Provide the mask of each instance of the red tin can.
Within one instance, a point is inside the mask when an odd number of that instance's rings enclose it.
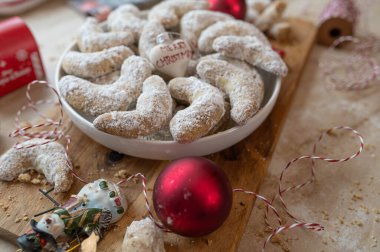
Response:
[[[0,23],[0,97],[18,88],[27,84],[36,79],[41,80],[45,79],[45,74],[37,43],[36,42],[31,32],[23,20],[19,17],[14,17],[1,22]]]

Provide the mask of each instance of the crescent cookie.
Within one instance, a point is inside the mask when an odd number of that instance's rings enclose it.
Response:
[[[112,72],[120,69],[125,59],[129,57],[134,54],[132,50],[125,46],[118,46],[98,52],[87,53],[72,51],[67,52],[64,56],[62,62],[62,66],[65,72],[70,75],[74,75],[78,77],[87,78],[95,78]]]
[[[136,110],[130,111],[116,111],[103,114],[96,118],[93,123],[96,128],[100,130],[112,134],[132,138],[136,138],[140,136],[146,136],[155,133],[167,125],[172,116],[173,107],[172,109],[173,102],[170,94],[165,82],[161,77],[155,75],[145,79],[143,86],[143,91],[137,101]]]
[[[95,116],[112,111],[120,110],[121,111],[125,111],[131,108],[135,103],[142,90],[142,86],[145,79],[151,75],[153,67],[147,59],[137,56],[131,56],[124,62],[119,79],[115,82],[111,84],[98,85],[86,80],[70,75],[65,76],[59,81],[58,85],[61,94],[71,106],[87,115]]]
[[[222,92],[216,88],[205,82],[194,77],[184,78],[180,77],[171,80],[168,85],[172,97],[183,102],[190,104],[187,108],[181,110],[176,113],[170,122],[170,131],[173,137],[177,142],[184,143],[188,143],[207,135],[207,133],[217,125],[225,113],[225,104]]]
[[[245,62],[239,59],[235,59],[230,57],[226,57],[219,53],[213,53],[215,54],[211,54],[201,57],[198,62],[198,63],[203,60],[214,59],[226,61],[231,64],[242,69],[243,70],[247,71],[251,71],[252,70],[252,66]]]
[[[228,21],[221,21],[214,24],[205,29],[201,34],[198,40],[198,45],[200,52],[204,54],[208,54],[213,52],[212,46],[215,39],[221,36],[225,35],[248,36],[255,36],[266,45],[270,46],[270,43],[263,33],[253,25],[243,21],[233,20]]]
[[[80,32],[77,41],[78,46],[81,52],[93,52],[100,51],[117,46],[121,46],[123,45],[128,46],[134,42],[134,37],[132,33],[128,31],[110,32],[104,32],[97,22],[94,18],[87,18],[85,22],[80,29]]]
[[[68,164],[67,165],[65,148],[57,142],[51,142],[41,145],[47,140],[39,139],[31,139],[20,144],[21,148],[23,146],[37,145],[33,147],[17,149],[15,147],[10,149],[0,157],[0,180],[11,181],[17,178],[17,176],[30,170],[34,170],[38,172],[43,173],[49,183],[54,184],[54,192],[65,192],[69,190],[73,181]]]
[[[215,54],[211,54],[203,56],[200,58],[196,60],[190,60],[190,61],[187,68],[185,76],[192,76],[196,75],[196,68],[200,61],[208,59],[217,59],[226,61],[230,63],[247,71],[251,71],[252,67],[253,66],[251,66],[245,62],[240,60],[227,57],[225,57],[219,53],[213,53]]]
[[[219,12],[212,11],[206,10],[195,10],[187,13],[182,17],[180,25],[180,30],[182,35],[184,39],[190,42],[193,46],[197,46],[197,42],[200,35],[203,30],[209,26],[219,21],[233,20],[234,18],[230,15]]]
[[[181,17],[188,12],[192,10],[201,9],[207,9],[209,6],[208,1],[202,0],[166,0],[168,1],[163,1],[152,8],[148,15],[148,20],[155,20],[159,22],[167,29],[173,28],[177,26]]]
[[[242,125],[246,124],[248,120],[254,116],[259,109],[264,95],[264,84],[259,74],[253,69],[250,71],[246,71],[227,62],[222,60],[210,59],[208,60],[204,60],[199,63],[197,67],[197,72],[202,79],[211,84],[219,88],[229,96],[231,107],[231,117],[237,124]]]
[[[119,7],[115,10],[111,12],[107,19],[107,24],[111,31],[131,31],[133,34],[135,40],[138,41],[141,33],[144,26],[147,21],[141,18],[139,14],[140,14],[140,10],[135,6],[131,4],[126,4]]]
[[[233,125],[230,122],[230,113],[231,107],[228,101],[227,102],[225,98],[224,103],[225,113],[218,123],[208,132],[207,136],[209,136],[225,130],[228,129],[229,125]]]
[[[156,39],[159,34],[166,32],[165,28],[162,26],[160,22],[156,21],[148,21],[145,25],[143,29],[139,40],[139,44],[138,47],[140,56],[147,58],[149,58],[150,52],[152,48],[156,46]]]
[[[272,48],[264,44],[258,39],[256,37],[248,36],[241,37],[237,36],[221,36],[214,40],[213,45],[213,49],[218,52],[224,56],[243,60],[254,66],[258,67],[274,74],[282,76],[286,76],[288,71],[287,67],[277,52],[273,51]]]

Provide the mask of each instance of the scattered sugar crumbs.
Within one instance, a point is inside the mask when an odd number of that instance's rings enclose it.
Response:
[[[132,175],[130,174],[129,174],[127,170],[123,169],[120,170],[114,174],[114,177],[117,178],[125,179],[129,177],[130,176]]]
[[[7,205],[1,202],[0,205],[0,209],[1,207],[4,211],[4,212],[8,210],[9,206],[10,205]]]
[[[353,220],[351,223],[351,225],[355,225],[359,227],[363,227],[363,223],[362,222],[357,220]]]
[[[288,244],[277,235],[272,238],[272,243],[277,244],[281,247],[282,251],[286,252],[290,252],[290,250]]]
[[[21,173],[18,177],[17,179],[19,182],[26,183],[30,183],[36,185],[46,185],[47,183],[47,181],[43,175],[34,171],[35,170],[31,170],[25,173]]]
[[[23,173],[18,176],[18,181],[21,182],[26,183],[31,181],[31,175],[28,173]]]
[[[329,220],[329,215],[326,211],[322,210],[321,212],[323,215],[323,220]]]
[[[364,150],[369,151],[375,150],[376,148],[376,146],[372,144],[367,144],[364,146]]]
[[[327,130],[327,134],[328,135],[332,137],[337,137],[338,135],[339,134],[332,130]],[[326,130],[321,130],[321,132],[322,132],[326,131]]]
[[[364,206],[365,205],[360,205],[360,206],[366,214],[369,214],[370,213],[368,207]]]
[[[363,197],[362,196],[357,194],[353,194],[352,198],[352,202],[353,201],[363,200]]]

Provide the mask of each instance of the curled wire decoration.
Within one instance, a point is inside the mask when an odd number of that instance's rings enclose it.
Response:
[[[322,133],[314,144],[312,155],[304,155],[293,159],[289,162],[287,164],[282,171],[279,180],[277,194],[270,200],[256,193],[242,189],[234,189],[233,192],[239,192],[254,196],[264,201],[266,206],[265,219],[266,227],[272,231],[263,244],[262,251],[265,251],[267,244],[271,241],[273,237],[280,233],[296,228],[303,228],[314,231],[321,231],[325,228],[320,224],[312,222],[306,222],[295,216],[288,207],[284,198],[285,194],[291,191],[296,191],[311,184],[316,180],[315,173],[315,161],[319,160],[331,163],[342,163],[353,159],[359,156],[362,152],[364,148],[364,142],[363,138],[359,132],[347,126],[339,126],[330,129]],[[339,159],[324,157],[316,155],[317,150],[320,143],[326,135],[338,130],[343,131],[348,131],[356,137],[359,143],[358,150],[354,153],[346,157]],[[295,185],[284,187],[283,184],[285,178],[288,170],[293,167],[292,165],[297,162],[305,159],[311,161],[310,171],[311,175],[305,182]],[[287,216],[291,219],[292,223],[290,223],[283,225],[284,222],[274,204],[277,200],[280,203],[280,207],[284,210]],[[278,224],[277,227],[270,223],[270,215],[269,217],[270,210],[274,215]]]
[[[267,244],[271,241],[273,237],[282,232],[296,228],[303,228],[315,231],[320,231],[325,230],[323,226],[317,223],[303,221],[295,216],[288,208],[283,196],[288,192],[298,190],[309,185],[315,181],[315,161],[320,160],[332,163],[340,163],[348,161],[357,157],[362,153],[364,146],[364,142],[363,138],[359,132],[347,126],[339,126],[330,129],[322,133],[314,144],[312,155],[305,155],[292,159],[285,167],[282,171],[279,179],[278,192],[271,200],[254,192],[238,188],[233,190],[233,192],[248,194],[261,200],[266,204],[265,221],[266,225],[273,232],[266,238],[261,251],[265,251]],[[75,173],[71,162],[68,156],[68,152],[71,141],[70,136],[65,133],[66,131],[64,127],[62,103],[56,89],[48,84],[48,82],[38,80],[28,84],[26,92],[26,96],[28,101],[17,113],[15,119],[16,129],[8,135],[11,137],[21,139],[13,146],[18,149],[27,148],[31,148],[39,145],[43,145],[57,140],[66,139],[65,154],[67,163],[73,175],[83,183],[87,183]],[[357,151],[349,156],[339,159],[315,155],[319,144],[326,135],[339,130],[351,132],[359,140],[359,147]],[[51,119],[40,112],[38,106],[44,104],[53,104],[53,100],[42,100],[34,101],[30,94],[31,88],[35,85],[42,85],[52,90],[57,97],[58,101],[58,106],[60,111],[58,120]],[[283,188],[282,184],[287,172],[295,162],[306,159],[311,161],[311,177],[303,183]],[[159,228],[165,232],[172,232],[160,222],[155,220],[152,209],[150,208],[145,177],[142,173],[138,173],[116,183],[118,186],[140,177],[148,216],[155,224]],[[28,109],[32,109],[44,120],[40,123],[21,127],[20,119],[23,112]],[[278,211],[274,206],[275,201],[279,201],[280,205],[293,223],[283,225],[283,221]],[[269,221],[269,210],[274,214],[278,223],[278,227],[274,227]],[[32,143],[28,144],[27,141],[33,139],[41,139],[46,140],[41,143]],[[45,130],[33,131],[33,129],[42,129],[45,127],[54,127],[50,130]]]
[[[137,173],[137,174],[129,176],[129,177],[125,179],[118,182],[117,184],[118,186],[122,184],[126,183],[136,178],[140,178],[141,180],[142,187],[143,191],[143,195],[145,200],[145,204],[148,214],[148,216],[154,223],[158,228],[165,232],[171,232],[170,230],[166,228],[163,224],[155,219],[153,215],[153,212],[150,207],[148,195],[147,193],[146,178],[142,173]]]
[[[380,41],[374,37],[370,37],[363,39],[350,36],[343,36],[334,41],[334,42],[327,50],[319,60],[319,67],[329,88],[341,90],[353,91],[360,90],[370,87],[376,80],[380,80],[380,67],[373,55],[379,52],[379,46],[377,45]],[[346,50],[338,52],[336,48],[351,45],[351,50]]]
[[[41,145],[43,145],[63,139],[65,140],[65,154],[66,164],[69,168],[73,176],[85,184],[88,183],[84,180],[74,171],[72,163],[68,155],[69,147],[71,143],[71,140],[70,136],[66,134],[66,128],[64,128],[64,120],[63,107],[57,90],[48,83],[48,82],[40,80],[35,80],[27,85],[26,94],[27,104],[22,106],[20,110],[17,113],[15,119],[15,125],[16,129],[9,134],[9,137],[14,138],[18,138],[18,141],[14,144],[13,148],[20,149],[32,148]],[[58,103],[52,100],[40,100],[34,101],[31,95],[31,88],[37,85],[41,85],[52,91],[57,98]],[[32,110],[42,118],[42,122],[33,125],[21,126],[21,122],[20,119],[22,114],[28,109]],[[48,117],[41,113],[38,107],[44,104],[57,104],[59,108],[59,118],[56,120]],[[38,143],[28,143],[28,141],[33,139],[40,139],[44,141]],[[52,126],[52,129],[45,129]]]
[[[244,189],[236,188],[238,189],[233,189],[233,192],[238,192],[246,194],[251,195],[263,201],[267,206],[267,207],[271,209],[277,218],[279,225],[282,225],[282,220],[280,215],[276,208],[273,206],[272,202],[263,196],[260,195],[254,192],[245,190]]]

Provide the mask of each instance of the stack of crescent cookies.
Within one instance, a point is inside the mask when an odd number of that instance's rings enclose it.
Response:
[[[88,18],[80,29],[77,39],[77,50],[72,50],[63,55],[62,66],[65,73],[58,83],[61,95],[74,109],[92,120],[95,128],[110,134],[131,138],[138,138],[154,140],[174,140],[180,143],[189,143],[207,135],[214,134],[232,126],[245,124],[259,111],[264,95],[265,85],[256,68],[284,77],[289,69],[278,54],[272,50],[270,43],[263,33],[253,24],[235,19],[230,15],[218,12],[208,11],[208,1],[167,0],[159,3],[148,11],[142,11],[133,5],[123,5],[110,14],[105,24],[99,24],[94,18]],[[183,40],[183,46],[190,46],[192,52],[187,60],[181,59],[188,54],[182,54],[166,66],[173,75],[162,73],[152,59],[157,53],[156,49],[158,38],[163,34],[174,31],[180,34],[181,43],[173,44],[169,41],[164,42],[168,51],[179,48]]]

